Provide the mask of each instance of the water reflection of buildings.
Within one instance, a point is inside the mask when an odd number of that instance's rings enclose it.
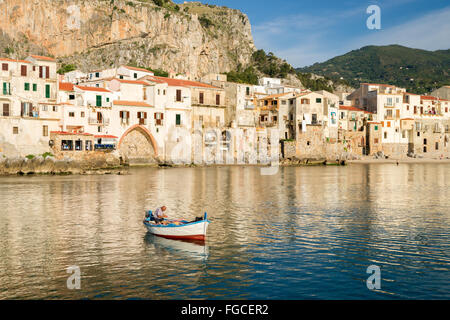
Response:
[[[2,178],[0,185],[0,220],[0,278],[3,290],[40,298],[48,294],[40,291],[44,283],[47,292],[62,292],[63,297],[76,298],[80,295],[93,297],[99,289],[130,296],[140,289],[123,287],[133,283],[151,288],[167,285],[167,278],[158,275],[158,270],[164,269],[171,276],[183,273],[187,266],[199,273],[180,280],[182,285],[199,285],[199,294],[214,298],[211,289],[221,295],[219,282],[227,282],[230,294],[242,292],[241,286],[251,285],[253,268],[249,261],[263,257],[263,253],[253,251],[258,245],[282,244],[285,250],[297,250],[292,243],[308,248],[328,250],[336,256],[362,255],[356,251],[359,242],[367,242],[369,247],[364,254],[368,261],[376,251],[369,248],[390,247],[400,250],[401,240],[409,234],[417,235],[427,231],[427,235],[438,238],[439,226],[446,227],[449,221],[447,190],[450,173],[447,165],[352,165],[345,167],[322,167],[280,168],[278,174],[271,176],[262,176],[258,167],[181,168],[165,170],[149,169],[133,169],[130,176],[91,176]],[[177,263],[150,247],[143,237],[146,232],[142,224],[144,211],[166,204],[172,217],[192,219],[207,211],[212,221],[208,233],[209,254],[206,262],[195,259],[197,247],[181,248],[165,243],[154,243],[168,252],[180,252]],[[66,267],[79,264],[86,279],[81,293],[68,292],[64,287],[67,279]],[[33,284],[25,287],[27,281]]]

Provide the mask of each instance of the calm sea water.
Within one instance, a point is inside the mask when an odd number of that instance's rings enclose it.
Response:
[[[352,165],[344,167],[281,168],[276,176],[262,176],[257,167],[184,168],[162,170],[148,168],[134,169],[126,176],[68,176],[0,177],[0,299],[226,299],[450,299],[450,165],[415,164],[401,165]],[[154,237],[147,233],[142,223],[144,211],[166,204],[170,217],[192,219],[208,211],[211,222],[206,246]],[[367,268],[375,264],[381,268],[381,290],[371,291],[366,287]],[[81,271],[81,290],[69,290],[66,286],[69,266],[78,266]]]

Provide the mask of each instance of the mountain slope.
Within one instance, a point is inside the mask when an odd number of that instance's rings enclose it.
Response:
[[[15,58],[24,58],[28,53],[47,54],[58,58],[59,62],[74,64],[83,71],[123,64],[136,65],[180,73],[187,73],[194,79],[210,72],[226,72],[236,69],[239,64],[247,66],[255,49],[251,32],[251,25],[246,15],[237,10],[197,3],[176,4],[169,0],[42,0],[38,1],[2,0],[0,4],[0,55]]]
[[[450,50],[429,51],[409,48],[397,45],[391,45],[389,46],[368,46],[334,58],[322,63],[317,63],[311,66],[297,69],[302,72],[311,72],[320,75],[327,76],[333,79],[338,79],[342,78],[347,81],[353,86],[357,87],[360,82],[370,82],[391,84],[406,88],[410,91],[416,93],[422,93],[429,92],[441,86],[450,84]]]

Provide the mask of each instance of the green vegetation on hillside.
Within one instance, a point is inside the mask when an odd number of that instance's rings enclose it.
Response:
[[[392,45],[388,46],[370,46],[355,50],[341,56],[336,57],[323,63],[317,63],[312,66],[298,69],[298,71],[305,72],[310,72],[335,79],[340,79],[341,77],[349,82],[353,87],[358,87],[360,83],[367,82],[390,84],[405,88],[409,91],[415,93],[425,93],[430,92],[439,87],[450,84],[450,50],[429,51],[409,48],[397,45]]]
[[[251,65],[245,69],[240,65],[238,66],[236,71],[227,72],[228,81],[240,83],[258,84],[258,76],[262,75],[272,77],[285,79],[289,74],[296,75],[298,79],[302,82],[303,86],[313,91],[326,90],[330,92],[334,91],[333,85],[328,77],[320,78],[314,78],[311,74],[298,72],[289,64],[285,61],[281,60],[272,53],[267,53],[262,49],[254,52],[252,58]],[[348,85],[348,83],[338,80],[333,84],[343,84]]]
[[[58,74],[62,75],[69,72],[76,70],[76,65],[72,64],[62,64],[60,68],[57,71]]]

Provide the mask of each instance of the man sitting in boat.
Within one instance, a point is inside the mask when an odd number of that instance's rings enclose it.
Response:
[[[156,224],[166,224],[164,221],[165,218],[169,218],[168,217],[164,212],[168,209],[164,206],[161,207],[156,209],[153,213],[153,217]]]

